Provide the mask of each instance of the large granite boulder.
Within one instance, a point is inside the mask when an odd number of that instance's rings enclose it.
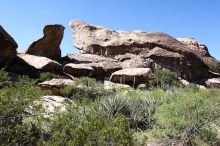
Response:
[[[18,46],[14,39],[5,31],[1,25],[0,26],[0,67],[6,66],[10,64],[16,57],[16,53],[17,53],[16,49]]]
[[[62,68],[62,66],[57,62],[48,58],[44,57],[37,56],[25,54],[19,54],[18,57],[20,57],[22,59],[27,63],[35,68],[39,70],[50,71],[57,70],[61,70]]]
[[[151,77],[152,73],[150,68],[126,68],[128,69],[123,69],[115,72],[111,75],[110,80],[112,82],[124,84],[128,84],[133,86],[133,87],[141,83],[147,83],[148,81]]]
[[[33,77],[37,77],[39,75],[39,71],[51,71],[58,72],[62,71],[62,65],[55,61],[45,57],[36,56],[32,55],[24,54],[18,54],[15,60],[8,66],[8,70],[15,73],[24,75],[28,75]]]
[[[42,38],[32,43],[28,49],[27,49],[25,53],[33,55],[46,57],[52,59],[57,59],[61,58],[61,54],[60,45],[63,37],[64,31],[65,28],[61,25],[57,25],[58,24],[54,25],[47,25],[45,26],[43,31],[44,35]]]
[[[193,47],[190,48],[194,50],[191,50],[195,52],[193,53],[196,53],[203,61],[205,63],[208,65],[212,65],[217,66],[220,68],[220,61],[216,60],[215,58],[211,56],[206,45],[198,43],[196,40],[197,39],[191,38],[177,38],[177,40],[185,44],[193,46]]]
[[[164,33],[160,32],[149,32],[135,31],[131,32],[125,31],[117,31],[105,28],[100,26],[90,25],[84,21],[77,20],[69,22],[71,27],[72,27],[74,43],[74,46],[79,49],[86,53],[112,57],[113,56],[123,55],[127,53],[145,56],[148,57],[158,64],[162,64],[164,68],[165,67],[171,68],[179,73],[186,79],[190,81],[198,80],[204,78],[217,77],[213,73],[208,71],[209,69],[207,65],[203,61],[200,56],[194,51],[199,47],[195,45],[190,45],[196,42],[193,42],[190,44],[178,41],[178,40]]]
[[[65,70],[63,71],[74,76],[87,76],[91,77],[93,75],[94,69],[94,68],[87,64],[76,64],[70,63],[65,65],[63,70]]]
[[[188,46],[180,42],[168,35],[164,33],[160,32],[149,32],[135,31],[131,32],[125,31],[116,31],[99,26],[91,25],[83,21],[77,20],[69,22],[71,27],[72,27],[73,32],[74,46],[79,49],[82,50],[87,53],[96,54],[107,56],[123,54],[130,53],[135,54],[146,53],[151,49],[152,49],[157,46],[160,46],[166,48],[171,48],[172,50],[184,52],[188,52]]]
[[[74,81],[70,79],[51,79],[53,80],[45,81],[44,82],[37,84],[44,89],[48,89],[51,90],[53,95],[61,95],[60,90],[61,92],[61,89],[69,85],[75,84],[74,83]]]

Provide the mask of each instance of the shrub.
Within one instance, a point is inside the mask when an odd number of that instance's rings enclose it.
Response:
[[[99,109],[93,107],[97,106],[89,107],[88,106],[85,108],[75,107],[71,107],[68,112],[60,114],[55,120],[52,126],[51,131],[51,139],[46,143],[49,145],[95,145],[99,146],[106,145],[132,145],[132,133],[129,128],[129,124],[125,117],[121,116],[111,119],[107,119],[99,112]]]
[[[1,144],[10,145],[24,145],[31,142],[31,141],[36,138],[32,135],[31,130],[31,128],[21,122],[24,116],[28,116],[25,110],[28,107],[32,104],[32,102],[40,97],[48,94],[49,93],[45,91],[41,91],[39,87],[34,84],[36,84],[36,80],[29,79],[29,78],[25,76],[23,77],[22,77],[18,83],[16,83],[12,86],[6,87],[2,89],[0,89],[0,142]]]
[[[9,76],[8,78],[8,73],[6,72],[4,68],[3,68],[1,69],[0,70],[0,88],[2,88],[2,87],[11,85],[12,83],[10,80]]]
[[[113,93],[111,92],[113,91],[104,89],[104,88],[103,84],[99,82],[94,79],[86,77],[82,77],[76,80],[74,85],[70,85],[61,90],[61,94],[64,96],[68,97],[74,100],[79,103],[84,103],[88,102],[93,101],[97,98],[101,96],[105,96]]]
[[[153,116],[157,107],[159,103],[159,101],[157,97],[150,96],[148,93],[137,90],[127,90],[127,92],[123,91],[124,92],[116,92],[116,94],[105,97],[104,96],[101,100],[102,110],[105,116],[109,118],[113,118],[122,115],[126,116],[127,119],[129,119],[132,128],[138,131],[139,130],[144,130],[148,129],[152,127],[154,123],[154,119]]]
[[[220,65],[216,64],[208,64],[209,70],[213,71],[214,72],[220,73]]]
[[[153,131],[155,137],[162,139],[168,142],[180,141],[188,145],[197,145],[196,140],[200,142],[203,141],[211,145],[216,144],[216,133],[213,132],[212,124],[219,122],[220,114],[220,105],[217,101],[220,97],[219,91],[201,90],[197,91],[193,90],[187,90],[179,89],[165,98],[162,105],[158,109],[155,114],[156,123],[156,127]]]
[[[56,75],[52,73],[48,72],[42,72],[39,74],[39,78],[38,81],[41,82],[47,81],[52,79],[56,77]]]
[[[169,70],[164,69],[162,70],[157,70],[155,73],[154,79],[150,81],[150,86],[164,89],[168,89],[168,88],[173,86],[176,87],[180,87],[181,83],[179,79],[178,78],[177,74],[174,72],[169,71]]]

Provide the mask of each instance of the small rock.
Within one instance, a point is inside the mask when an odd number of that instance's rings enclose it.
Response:
[[[145,84],[139,84],[137,88],[137,89],[142,90],[147,90],[147,85]]]
[[[127,89],[132,88],[128,85],[124,84],[115,83],[108,81],[104,81],[104,88],[107,89],[111,89],[124,88],[129,88]]]

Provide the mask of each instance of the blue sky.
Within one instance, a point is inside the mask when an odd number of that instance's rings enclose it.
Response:
[[[1,0],[0,19],[0,24],[12,35],[19,45],[18,51],[21,52],[27,49],[32,42],[42,37],[43,33],[42,31],[44,26],[48,24],[61,24],[66,27],[64,37],[61,46],[62,54],[77,52],[77,50],[72,45],[71,29],[68,25],[69,21],[73,19],[81,19],[93,24],[102,25],[113,29],[128,30],[135,30],[135,29],[147,31],[159,31],[164,32],[174,37],[195,37],[198,41],[207,45],[211,54],[215,57],[220,60],[220,0]]]

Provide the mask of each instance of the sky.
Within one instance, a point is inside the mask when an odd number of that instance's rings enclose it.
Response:
[[[192,37],[197,39],[197,41],[207,46],[211,55],[220,60],[220,0],[1,0],[0,19],[0,25],[15,39],[19,46],[18,48],[18,52],[22,52],[26,50],[30,44],[43,36],[43,29],[45,25],[52,24],[62,24],[65,28],[64,36],[61,47],[63,57],[67,53],[76,53],[78,50],[72,46],[73,42],[71,31],[69,24],[70,20],[78,19],[83,20],[91,24],[100,25],[113,29],[120,30],[129,30],[127,31],[137,30],[164,32],[176,38],[183,37]]]

